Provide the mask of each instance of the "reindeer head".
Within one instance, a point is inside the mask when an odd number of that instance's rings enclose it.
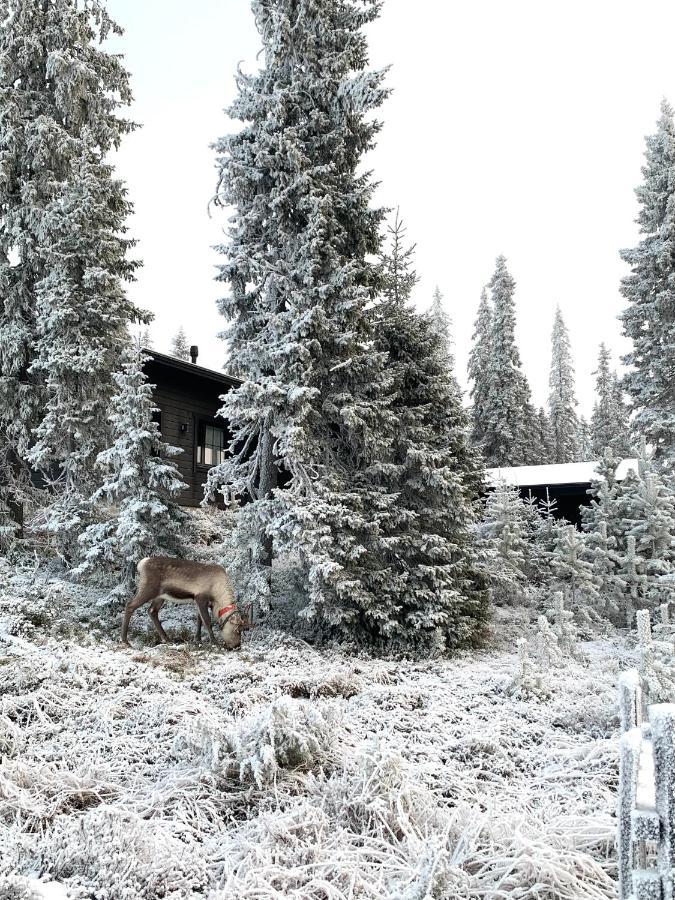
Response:
[[[226,648],[231,650],[240,648],[241,644],[241,636],[243,632],[253,627],[252,614],[252,602],[244,609],[243,614],[237,606],[230,612],[224,616],[221,625],[221,632],[224,644]]]

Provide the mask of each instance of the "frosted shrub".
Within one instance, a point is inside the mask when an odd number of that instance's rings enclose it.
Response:
[[[535,670],[530,657],[526,640],[522,637],[518,642],[519,660],[518,669],[512,681],[507,688],[507,693],[514,698],[521,700],[528,700],[532,698],[547,699],[551,696],[551,691],[545,683],[543,674]]]
[[[209,883],[205,861],[201,854],[174,837],[159,823],[148,822],[135,814],[108,807],[101,807],[80,817],[60,817],[38,845],[39,862],[42,871],[60,879],[67,879],[90,892],[94,888],[96,900],[179,900],[205,891]]]
[[[6,876],[0,876],[0,900],[43,900],[44,895],[39,888],[39,884],[32,879],[10,874]]]
[[[235,752],[239,767],[239,773],[242,780],[253,779],[259,788],[266,784],[275,781],[279,770],[322,765],[331,761],[331,751],[334,740],[334,727],[330,719],[310,703],[281,696],[264,709],[245,720],[235,740]]]
[[[422,835],[441,823],[441,815],[437,802],[429,790],[412,778],[407,765],[402,756],[379,739],[375,739],[363,747],[351,767],[330,779],[326,785],[327,801],[326,809],[341,825],[356,834],[370,834],[388,842],[396,842],[412,835]]]
[[[558,637],[545,615],[538,616],[536,639],[536,658],[537,664],[540,670],[544,670],[548,668],[552,665],[558,666],[564,663],[564,656],[559,645]]]
[[[553,619],[553,624],[552,629],[557,638],[559,648],[562,654],[576,658],[578,656],[577,645],[577,631],[575,626],[573,613],[566,610],[564,606],[564,597],[563,593],[559,591],[554,594],[554,604],[552,609],[547,612]]]

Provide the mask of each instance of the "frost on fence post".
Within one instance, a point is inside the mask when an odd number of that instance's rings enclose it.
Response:
[[[641,688],[639,672],[635,669],[620,673],[618,684],[618,698],[621,726],[621,732],[624,733],[641,724],[642,715]]]
[[[629,900],[633,886],[632,876],[633,866],[632,815],[635,805],[642,734],[640,727],[634,727],[622,736],[620,744],[619,793],[618,817],[619,821],[618,841],[619,887],[619,900]]]
[[[675,703],[652,705],[649,710],[653,749],[656,796],[656,809],[660,822],[661,830],[657,854],[657,866],[660,874],[663,900],[675,900],[675,707]]]

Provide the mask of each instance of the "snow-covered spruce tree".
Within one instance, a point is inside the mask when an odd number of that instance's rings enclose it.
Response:
[[[559,463],[573,462],[577,459],[578,445],[577,437],[578,421],[575,409],[577,402],[575,396],[574,373],[568,332],[563,320],[561,310],[557,306],[552,334],[552,353],[549,383],[549,416],[554,439],[554,462]]]
[[[400,527],[395,494],[381,479],[381,462],[390,455],[397,422],[389,409],[392,378],[385,369],[386,355],[373,351],[370,315],[379,285],[379,268],[370,258],[379,252],[382,211],[371,207],[374,182],[361,168],[362,156],[373,144],[380,125],[371,115],[385,99],[384,73],[368,71],[367,42],[362,28],[378,16],[379,6],[374,0],[275,0],[251,3],[265,52],[262,68],[255,75],[238,74],[238,94],[228,113],[245,124],[241,131],[218,141],[220,180],[216,203],[234,209],[220,277],[231,289],[219,306],[227,319],[231,367],[246,380],[226,397],[223,410],[233,429],[232,457],[210,474],[206,493],[211,497],[222,489],[253,498],[242,511],[241,526],[257,535],[260,549],[254,564],[271,560],[270,538],[299,552],[307,574],[308,602],[304,614],[336,632],[372,640],[399,636],[407,630],[399,615],[404,581],[390,568],[390,533]],[[285,468],[290,480],[283,490],[275,490],[277,469]]]
[[[186,361],[190,361],[190,346],[186,336],[184,328],[181,326],[173,337],[171,344],[171,355],[179,359]]]
[[[120,582],[114,593],[125,596],[133,586],[136,565],[141,558],[158,552],[173,553],[188,536],[189,516],[170,499],[185,488],[172,459],[183,451],[163,443],[158,424],[151,418],[155,409],[152,398],[153,385],[148,383],[143,370],[145,356],[134,349],[124,355],[121,371],[114,376],[117,391],[113,398],[110,417],[113,444],[98,455],[97,464],[103,475],[103,482],[89,500],[99,518],[107,512],[109,517],[88,526],[79,538],[83,559],[75,571],[79,574],[105,572],[118,574]]]
[[[569,588],[572,607],[574,611],[580,608],[583,600],[590,605],[597,600],[597,591],[594,583],[592,568],[586,557],[586,546],[583,535],[571,524],[561,530],[552,561],[551,566],[556,581],[561,587],[565,586]]]
[[[631,273],[622,280],[621,291],[628,304],[622,315],[624,333],[633,343],[632,351],[623,358],[629,369],[623,381],[631,400],[635,415],[632,423],[636,434],[644,438],[654,447],[657,461],[672,470],[675,465],[675,308],[675,126],[672,107],[664,99],[656,133],[646,139],[646,162],[642,169],[643,182],[636,190],[639,206],[637,221],[643,238],[636,247],[621,251],[621,258],[631,267]]]
[[[583,415],[579,417],[577,436],[577,454],[576,461],[581,462],[585,462],[594,459],[594,455],[591,428],[589,423]]]
[[[91,487],[91,472],[97,452],[106,444],[105,415],[112,390],[112,374],[123,348],[129,323],[140,316],[124,294],[123,282],[131,278],[135,264],[126,258],[131,243],[124,230],[130,208],[124,188],[105,159],[133,126],[117,112],[131,101],[128,75],[118,55],[103,51],[101,44],[111,34],[120,33],[98,0],[82,4],[72,0],[4,2],[0,40],[0,150],[3,172],[0,188],[3,227],[0,231],[0,280],[4,301],[0,311],[0,441],[9,449],[15,471],[28,461],[52,479],[58,473],[51,496],[55,501],[46,521],[62,541],[79,519],[83,491]]]
[[[527,463],[531,455],[527,408],[530,401],[530,390],[521,368],[521,362],[515,339],[515,307],[514,300],[515,282],[508,271],[505,258],[501,256],[497,258],[495,271],[489,285],[492,299],[491,350],[490,372],[487,391],[483,406],[481,443],[487,466],[492,467],[522,465]]]
[[[554,439],[549,419],[543,407],[539,408],[534,426],[536,438],[536,443],[538,450],[538,463],[543,465],[552,464],[554,457]]]
[[[675,500],[669,479],[664,479],[653,467],[651,460],[643,447],[638,472],[630,470],[617,490],[617,502],[620,518],[620,546],[625,550],[629,534],[636,538],[636,553],[643,559],[642,571],[647,580],[647,588],[654,602],[659,596],[657,578],[671,572],[675,563],[675,551],[672,538],[675,534]]]
[[[481,447],[485,431],[486,411],[485,406],[488,394],[492,355],[492,303],[488,296],[487,288],[483,288],[481,295],[477,316],[475,323],[468,366],[468,373],[471,384],[470,392],[471,404],[471,442],[476,447]]]
[[[453,348],[452,325],[452,320],[443,303],[443,295],[437,285],[433,293],[431,306],[429,312],[431,319],[438,334],[442,340],[442,347],[447,359],[447,365],[454,373],[455,361]]]
[[[600,600],[600,606],[605,613],[614,617],[621,608],[622,583],[617,576],[619,557],[616,550],[618,540],[608,532],[607,522],[601,520],[595,529],[588,533],[586,543],[586,557],[591,564],[592,575]]]
[[[375,350],[388,355],[388,369],[392,377],[391,409],[397,424],[390,457],[381,468],[382,481],[397,491],[398,528],[390,536],[390,566],[405,587],[397,601],[401,608],[398,617],[406,630],[405,638],[452,647],[470,638],[485,615],[487,596],[476,562],[476,548],[471,526],[475,520],[474,507],[482,482],[479,458],[468,446],[468,419],[462,407],[460,390],[448,362],[447,338],[433,312],[421,316],[409,304],[417,277],[413,267],[414,246],[405,245],[405,227],[397,214],[389,232],[389,244],[381,256],[382,296],[375,309]]]
[[[484,515],[478,530],[487,550],[488,560],[488,568],[493,596],[497,603],[514,603],[521,602],[528,586],[528,574],[530,563],[530,549],[527,537],[526,509],[517,489],[509,486],[503,482],[499,482],[488,494],[485,501]]]
[[[631,453],[631,445],[629,434],[629,410],[624,402],[622,392],[616,374],[611,368],[611,353],[604,343],[601,342],[596,372],[596,398],[590,423],[593,453],[593,458],[600,458],[606,448],[610,448],[617,456],[624,457]]]
[[[622,606],[626,624],[629,628],[633,624],[634,613],[638,607],[644,604],[644,597],[646,593],[648,580],[643,570],[644,560],[637,552],[635,535],[628,535],[626,541],[624,550],[617,555],[617,579],[622,588]]]
[[[596,475],[591,481],[591,486],[587,493],[591,496],[590,506],[581,506],[582,528],[587,532],[597,531],[601,522],[606,524],[608,535],[618,540],[622,533],[621,514],[618,498],[619,486],[615,476],[620,460],[610,448],[606,448],[596,467]]]

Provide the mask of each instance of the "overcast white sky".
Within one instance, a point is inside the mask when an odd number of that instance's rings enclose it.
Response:
[[[552,317],[559,302],[572,337],[581,411],[590,413],[597,344],[605,339],[617,354],[627,349],[616,318],[623,305],[617,288],[624,269],[617,250],[636,241],[634,189],[639,182],[645,134],[652,132],[662,95],[675,102],[675,4],[670,0],[569,0],[565,4],[528,0],[387,0],[382,16],[370,30],[373,66],[393,65],[388,82],[395,92],[380,114],[386,123],[370,163],[381,183],[379,202],[399,207],[417,247],[418,306],[428,306],[435,283],[440,286],[454,325],[459,377],[464,385],[467,355],[480,289],[490,277],[496,255],[504,252],[517,283],[518,335],[525,368],[537,404],[546,403]],[[226,354],[216,335],[224,324],[214,305],[222,289],[213,279],[224,219],[222,212],[210,219],[206,210],[215,186],[214,156],[209,143],[234,127],[221,112],[233,97],[236,64],[253,69],[259,45],[248,0],[108,0],[111,13],[127,31],[121,42],[137,98],[131,115],[144,127],[126,140],[118,161],[136,208],[133,229],[144,266],[132,291],[137,303],[155,312],[152,335],[155,348],[164,351],[181,323],[191,342],[199,344],[201,364],[220,369]]]

